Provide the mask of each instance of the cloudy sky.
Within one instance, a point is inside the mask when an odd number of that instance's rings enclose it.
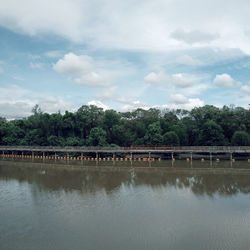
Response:
[[[41,0],[0,0],[0,115],[10,119],[27,116],[35,104],[39,104],[44,112],[48,113],[68,110],[73,111],[85,104],[93,104],[106,108],[111,108],[121,111],[129,110],[139,107],[182,108],[189,109],[207,104],[215,105],[219,107],[232,104],[245,107],[250,103],[250,34],[249,18],[250,14],[250,0],[149,0]]]

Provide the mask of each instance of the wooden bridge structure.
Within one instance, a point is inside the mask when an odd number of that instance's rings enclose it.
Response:
[[[123,155],[128,158],[132,159],[132,157],[140,157],[140,155],[145,155],[150,158],[155,155],[159,157],[169,155],[173,160],[175,155],[182,154],[188,155],[191,161],[194,154],[203,154],[207,155],[212,159],[213,155],[218,154],[229,154],[231,161],[233,158],[233,154],[241,154],[250,159],[250,146],[184,146],[178,147],[156,146],[142,146],[120,147],[65,147],[43,146],[0,146],[0,152],[1,156],[10,155],[16,155],[20,156],[31,155],[31,157],[40,156],[44,157],[49,156],[57,157],[66,155],[66,157],[74,156],[83,158],[89,155],[95,155],[95,158],[98,159],[102,156],[106,155],[112,156],[113,159],[118,155]]]

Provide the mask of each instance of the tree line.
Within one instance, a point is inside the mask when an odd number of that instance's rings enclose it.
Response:
[[[114,110],[107,110],[91,105],[90,106],[84,105],[75,112],[56,113],[50,114],[42,112],[37,104],[32,111],[32,115],[26,118],[13,120],[9,121],[0,117],[0,145],[26,145],[55,146],[124,146],[139,145],[193,146],[226,146],[230,145],[237,146],[250,146],[250,109],[246,109],[241,107],[227,106],[220,108],[209,105],[193,109],[189,111],[181,109],[173,110],[163,110],[152,108],[148,110],[140,109],[129,112],[118,112]]]

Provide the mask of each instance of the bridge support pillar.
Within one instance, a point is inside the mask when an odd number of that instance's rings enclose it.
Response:
[[[210,165],[212,168],[212,152],[210,152]]]
[[[231,164],[230,162],[232,168],[233,158],[233,153],[231,151],[230,156],[230,160]]]

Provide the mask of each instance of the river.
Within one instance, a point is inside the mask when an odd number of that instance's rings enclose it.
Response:
[[[101,166],[71,167],[63,164],[53,167],[54,163],[33,163],[29,162],[0,160],[0,249],[103,249],[107,250],[116,249],[193,249],[250,249],[250,163],[244,162],[240,163],[234,168],[227,162],[216,165],[212,168],[203,166],[199,161],[194,163],[195,168],[188,166],[184,161],[173,167],[170,162],[166,163],[162,162],[159,168],[148,166],[148,163],[143,163],[138,167],[129,163],[123,163],[122,168],[115,164],[110,167]]]

